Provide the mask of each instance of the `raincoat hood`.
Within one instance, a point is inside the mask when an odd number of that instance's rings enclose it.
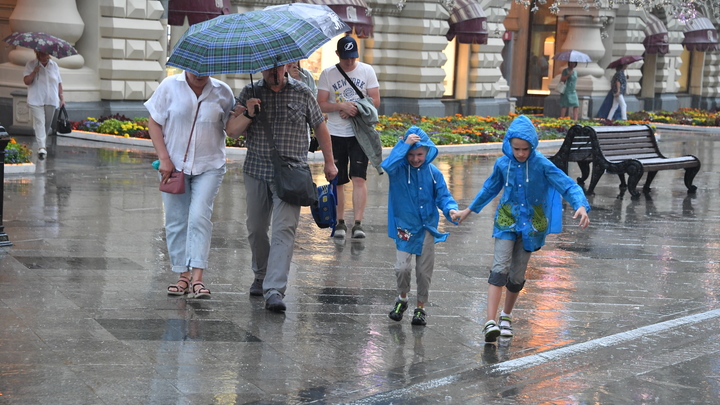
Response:
[[[434,143],[424,131],[420,128],[416,126],[412,126],[412,127],[408,129],[403,140],[407,140],[408,136],[414,134],[420,136],[420,141],[414,144],[410,147],[410,151],[424,146],[428,148],[425,161],[421,167],[429,165],[436,158],[438,154],[438,149]]]
[[[404,140],[399,140],[389,155],[380,165],[388,173],[389,181],[388,206],[388,236],[394,239],[398,250],[418,255],[423,254],[423,245],[426,237],[432,237],[435,243],[445,241],[449,234],[438,229],[440,216],[438,210],[440,210],[448,221],[453,222],[450,210],[458,210],[458,205],[451,195],[441,171],[431,163],[439,154],[438,149],[426,133],[418,127],[414,126],[407,130]],[[428,147],[425,162],[418,167],[412,167],[408,161],[407,156],[410,151],[420,147]],[[420,140],[411,145],[406,143],[407,135],[418,135]]]
[[[531,147],[531,152],[528,159],[532,158],[538,145],[538,136],[535,127],[530,119],[524,115],[520,115],[514,119],[507,130],[502,147],[502,150],[505,155],[513,160],[515,159],[513,154],[512,147],[510,143],[512,138],[518,138],[527,141]]]

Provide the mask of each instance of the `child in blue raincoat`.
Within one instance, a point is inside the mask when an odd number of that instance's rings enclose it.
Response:
[[[399,295],[388,317],[399,322],[408,307],[408,295],[410,288],[412,257],[416,257],[417,306],[413,313],[412,325],[426,325],[426,314],[424,307],[428,299],[429,289],[434,266],[434,244],[446,240],[449,234],[440,232],[437,228],[439,223],[438,208],[451,223],[452,217],[459,215],[458,206],[448,189],[442,173],[431,163],[438,156],[438,149],[422,129],[413,126],[406,133],[405,138],[397,143],[388,157],[381,163],[381,167],[387,172],[389,177],[388,236],[395,240],[397,251],[395,270]]]
[[[575,212],[573,218],[578,218],[581,229],[587,227],[590,222],[587,212],[591,209],[581,187],[540,153],[536,151],[538,139],[535,127],[526,116],[520,115],[514,119],[505,135],[502,150],[504,155],[497,159],[492,173],[469,206],[455,217],[460,223],[472,212],[478,213],[502,191],[495,217],[493,235],[495,239],[494,260],[488,281],[487,317],[483,332],[487,343],[495,342],[499,336],[512,337],[512,310],[525,283],[525,272],[532,252],[539,250],[544,244],[547,233],[560,233],[562,226],[560,195],[571,204]],[[497,322],[496,316],[504,287],[506,291],[504,305]]]

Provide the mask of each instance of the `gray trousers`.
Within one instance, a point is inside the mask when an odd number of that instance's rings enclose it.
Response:
[[[244,181],[246,192],[246,206],[248,238],[252,254],[252,269],[257,279],[263,279],[263,291],[266,299],[275,294],[280,294],[283,298],[287,287],[287,283],[293,251],[297,225],[298,225],[301,207],[289,204],[281,200],[274,191],[274,183],[260,180],[245,174]]]
[[[416,256],[416,264],[417,300],[424,303],[428,302],[429,289],[434,268],[435,253],[434,248],[434,238],[430,233],[426,231],[421,255],[415,255],[403,251],[397,250],[397,258],[395,268],[398,290],[398,294],[407,294],[410,290],[412,263],[412,257]]]

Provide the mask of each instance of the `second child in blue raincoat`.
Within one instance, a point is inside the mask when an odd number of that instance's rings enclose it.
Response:
[[[487,300],[487,317],[483,332],[487,343],[495,342],[499,336],[513,337],[511,312],[525,283],[525,274],[531,253],[538,250],[544,245],[547,234],[561,232],[562,226],[560,195],[570,203],[575,211],[573,218],[579,218],[580,228],[586,228],[590,222],[587,212],[591,209],[581,187],[540,153],[536,150],[538,143],[536,129],[528,117],[521,115],[514,119],[507,131],[502,146],[503,155],[496,160],[493,171],[471,204],[456,217],[461,222],[472,212],[478,213],[502,191],[495,217],[493,235],[495,239],[494,262],[490,272]],[[496,317],[503,290],[507,289],[503,309],[497,322]]]
[[[426,325],[426,314],[424,307],[428,300],[429,288],[434,267],[434,244],[446,240],[449,234],[440,232],[437,228],[439,223],[439,209],[451,223],[452,217],[459,215],[458,206],[448,189],[442,173],[432,163],[438,154],[438,149],[422,129],[413,126],[406,133],[405,138],[397,143],[390,154],[380,165],[389,175],[388,236],[395,240],[397,251],[395,270],[399,295],[389,315],[390,319],[400,321],[408,307],[408,301],[413,255],[416,259],[417,306],[413,313],[412,325]]]

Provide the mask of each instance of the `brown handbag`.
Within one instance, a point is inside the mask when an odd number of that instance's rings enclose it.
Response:
[[[185,194],[185,184],[184,167],[187,157],[195,125],[199,112],[202,101],[197,105],[198,106],[194,120],[191,129],[190,136],[184,157],[182,169],[181,171],[173,170],[173,171],[168,179],[164,183],[162,179],[159,187],[160,191],[173,194]]]

